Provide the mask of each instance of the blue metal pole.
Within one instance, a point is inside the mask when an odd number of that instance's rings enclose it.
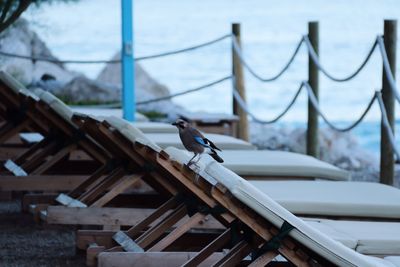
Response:
[[[129,121],[134,121],[135,119],[136,106],[135,105],[135,89],[134,78],[135,76],[133,52],[133,7],[132,0],[121,0],[122,28],[122,92],[122,96],[123,118]]]

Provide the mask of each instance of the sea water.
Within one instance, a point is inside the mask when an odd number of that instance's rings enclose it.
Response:
[[[142,56],[182,48],[213,39],[231,32],[231,22],[241,23],[244,56],[252,67],[262,76],[271,76],[278,72],[287,61],[302,35],[307,34],[307,22],[320,21],[320,60],[332,74],[342,77],[351,73],[361,64],[377,35],[383,34],[383,19],[400,19],[400,2],[396,0],[337,0],[333,1],[315,0],[135,0],[134,5],[135,56]],[[119,50],[121,33],[120,0],[82,0],[75,3],[45,5],[39,9],[31,8],[24,16],[32,22],[34,28],[45,41],[55,55],[61,59],[109,59]],[[156,79],[169,87],[172,93],[196,87],[231,73],[231,43],[227,39],[217,44],[188,53],[141,62],[145,69]],[[335,83],[320,74],[320,103],[323,111],[330,120],[345,125],[358,118],[375,92],[381,88],[382,66],[380,56],[377,50],[366,67],[355,79],[345,83]],[[245,78],[248,104],[252,112],[261,119],[269,119],[284,109],[296,91],[301,81],[307,79],[308,59],[304,45],[293,64],[278,81],[270,83],[261,83],[245,71]],[[210,88],[174,99],[177,103],[192,111],[205,110],[212,112],[231,112],[232,101],[230,80]],[[378,152],[380,129],[380,113],[376,103],[363,124],[353,132],[359,137],[361,144],[372,151]],[[291,111],[283,119],[284,123],[304,124],[307,116],[307,97],[304,91]],[[80,71],[94,79],[105,65],[83,65],[69,64],[68,68]],[[400,68],[400,60],[398,60],[397,75]],[[397,108],[396,114],[400,119],[400,112]]]

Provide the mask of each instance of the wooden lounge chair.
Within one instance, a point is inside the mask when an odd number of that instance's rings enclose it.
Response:
[[[214,214],[216,219],[220,219],[226,230],[201,249],[191,253],[170,242],[175,242],[182,232],[187,232],[194,224],[181,228],[177,228],[155,243],[148,245],[142,241],[146,236],[140,235],[129,243],[133,252],[119,252],[117,247],[110,252],[99,253],[99,266],[105,266],[111,262],[116,266],[136,266],[133,264],[151,263],[155,266],[162,264],[166,266],[196,266],[207,259],[217,266],[234,266],[245,260],[251,266],[263,266],[271,261],[280,254],[289,261],[298,266],[313,266],[317,263],[324,266],[385,266],[388,261],[360,254],[344,246],[318,231],[302,220],[292,214],[254,186],[214,161],[196,173],[189,170],[180,162],[171,161],[168,155],[151,150],[142,144],[138,145],[137,150],[147,151],[149,155],[148,159],[166,172],[164,177],[166,181],[172,180],[179,186],[182,191],[190,192],[200,199],[213,204],[210,208],[222,205],[226,210],[219,213],[234,217],[229,224]],[[244,227],[240,231],[244,236],[232,247],[226,244],[232,241],[233,221],[239,221]],[[221,247],[229,250],[226,255],[221,253]],[[159,223],[166,223],[166,218]],[[246,257],[252,253],[253,257]]]
[[[8,114],[19,106],[23,107],[23,120],[13,120],[12,116],[4,116],[3,127],[10,128],[2,137],[6,140],[23,131],[39,133],[44,137],[38,143],[24,148],[18,156],[5,161],[0,178],[1,190],[17,191],[36,190],[65,191],[71,188],[71,184],[76,185],[77,181],[85,179],[89,174],[110,160],[110,157],[102,147],[71,122],[72,111],[57,98],[49,93],[42,91],[38,91],[38,95],[30,93],[6,73],[0,72],[1,93],[9,97],[5,100],[0,102],[6,109]],[[75,160],[69,160],[74,154]],[[10,123],[14,128],[7,127]]]
[[[131,135],[127,132],[125,131],[126,136],[130,136],[134,138],[136,138],[132,140],[140,140],[143,136]],[[111,131],[115,138],[124,138],[123,136],[117,137],[119,136],[118,131],[116,132]],[[157,153],[157,150],[159,149],[153,150],[155,149],[149,149],[152,151]],[[142,138],[142,142],[138,142],[142,145],[140,146],[143,146],[143,140]],[[146,255],[150,256],[153,254],[151,253],[147,254]],[[133,230],[130,233],[128,230],[128,235],[130,235],[131,234]],[[119,129],[121,130],[122,133],[123,131],[123,129]],[[135,227],[134,227],[130,229],[135,229]],[[125,241],[128,240],[130,239],[125,239]],[[141,223],[142,227],[144,227],[143,224],[142,225]],[[106,258],[108,257],[104,256],[102,256]],[[195,224],[191,225],[194,226]],[[146,141],[147,143],[149,142],[147,141]],[[122,258],[124,257],[122,256],[121,256]],[[114,260],[116,259],[114,258],[113,258]],[[100,258],[101,260],[101,255]],[[199,178],[198,176],[197,178]],[[179,229],[178,227],[177,229]],[[125,237],[124,235],[123,237]],[[91,251],[90,249],[89,251]],[[113,255],[112,257],[114,257]]]

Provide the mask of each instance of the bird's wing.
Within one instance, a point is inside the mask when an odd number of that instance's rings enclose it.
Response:
[[[221,149],[220,149],[212,142],[208,139],[207,138],[203,138],[203,139],[207,145],[208,144],[211,148],[221,151]]]
[[[201,136],[195,136],[194,138],[196,142],[203,146],[204,147],[205,147],[209,148],[210,146],[210,145],[206,143],[205,139],[200,137]]]
[[[215,144],[208,139],[203,136],[198,130],[192,127],[190,128],[190,132],[194,138],[196,142],[202,145],[202,146],[214,149],[221,151]]]

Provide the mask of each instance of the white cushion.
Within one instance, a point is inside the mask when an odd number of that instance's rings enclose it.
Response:
[[[285,177],[289,177],[292,179],[297,179],[303,177],[315,177],[336,180],[347,180],[349,175],[348,172],[339,169],[329,164],[301,154],[286,152],[275,151],[253,150],[226,150],[222,152],[218,152],[225,161],[221,164],[239,175],[246,176],[257,176],[265,178]],[[169,154],[183,162],[188,162],[193,155],[193,154],[185,150],[178,149],[174,147],[169,147],[164,150]],[[202,162],[210,161],[214,160],[207,156],[201,156],[204,158]],[[287,155],[290,160],[286,160],[282,155]],[[295,167],[298,166],[297,172],[295,172]]]
[[[320,181],[252,181],[250,183],[292,212],[297,214],[312,215],[345,216],[358,216],[369,217],[392,218],[400,218],[400,190],[386,185],[374,183],[362,182],[342,182]]]
[[[273,176],[298,177],[310,177],[335,180],[348,180],[350,177],[350,173],[325,162],[321,161],[309,156],[297,153],[278,151],[256,150],[258,151],[248,151],[226,150],[227,151],[222,151],[221,156],[225,161],[223,165],[234,172],[239,175],[252,176]]]
[[[236,149],[237,150],[253,150],[257,148],[248,142],[230,136],[215,134],[205,134],[205,137],[209,139],[218,147],[222,150]],[[159,145],[160,147],[165,148],[172,146],[180,149],[184,149],[184,148],[178,134],[177,133],[171,134],[172,133],[161,134],[153,133],[149,133],[145,135],[151,140]]]
[[[133,126],[128,122],[125,120],[118,117],[111,116],[106,118],[106,121],[117,130],[133,143],[138,142],[149,147],[158,152],[162,150],[161,149],[158,145],[153,142],[137,128]]]
[[[363,254],[378,255],[400,255],[400,223],[396,222],[345,221],[338,220],[316,219],[306,219],[305,220],[308,224],[334,239],[351,248]]]
[[[108,117],[113,116],[121,118],[123,117],[123,114],[122,109],[118,108],[102,108],[90,107],[78,106],[80,107],[75,106],[70,108],[75,112],[81,113],[94,116],[106,116]],[[144,116],[145,115],[139,113],[135,113],[135,117],[136,121],[142,121],[144,122],[149,120]]]
[[[177,128],[173,126],[170,124],[158,122],[146,122],[134,121],[136,122],[131,122],[131,124],[139,129],[144,133],[146,134],[149,133],[173,133],[177,134],[178,132]]]
[[[63,118],[69,123],[73,125],[75,125],[71,122],[72,114],[73,116],[73,111],[63,102],[58,98],[52,94],[46,91],[40,89],[36,89],[34,92],[40,99],[46,103],[59,115]]]
[[[17,94],[18,94],[20,90],[26,90],[26,89],[22,84],[9,74],[8,73],[4,71],[0,71],[0,80],[12,90]]]
[[[390,257],[385,257],[384,260],[385,260],[392,263],[395,267],[400,267],[400,256],[388,256]]]
[[[281,206],[267,195],[259,190],[247,181],[243,179],[221,165],[215,162],[210,162],[205,169],[199,171],[201,175],[206,174],[205,179],[217,181],[227,187],[236,198],[255,211],[271,223],[280,228],[282,224],[286,221],[296,228],[289,233],[290,236],[328,260],[339,266],[361,266],[365,267],[394,266],[388,262],[374,258],[368,257],[358,253],[350,249],[317,230],[313,228]]]

